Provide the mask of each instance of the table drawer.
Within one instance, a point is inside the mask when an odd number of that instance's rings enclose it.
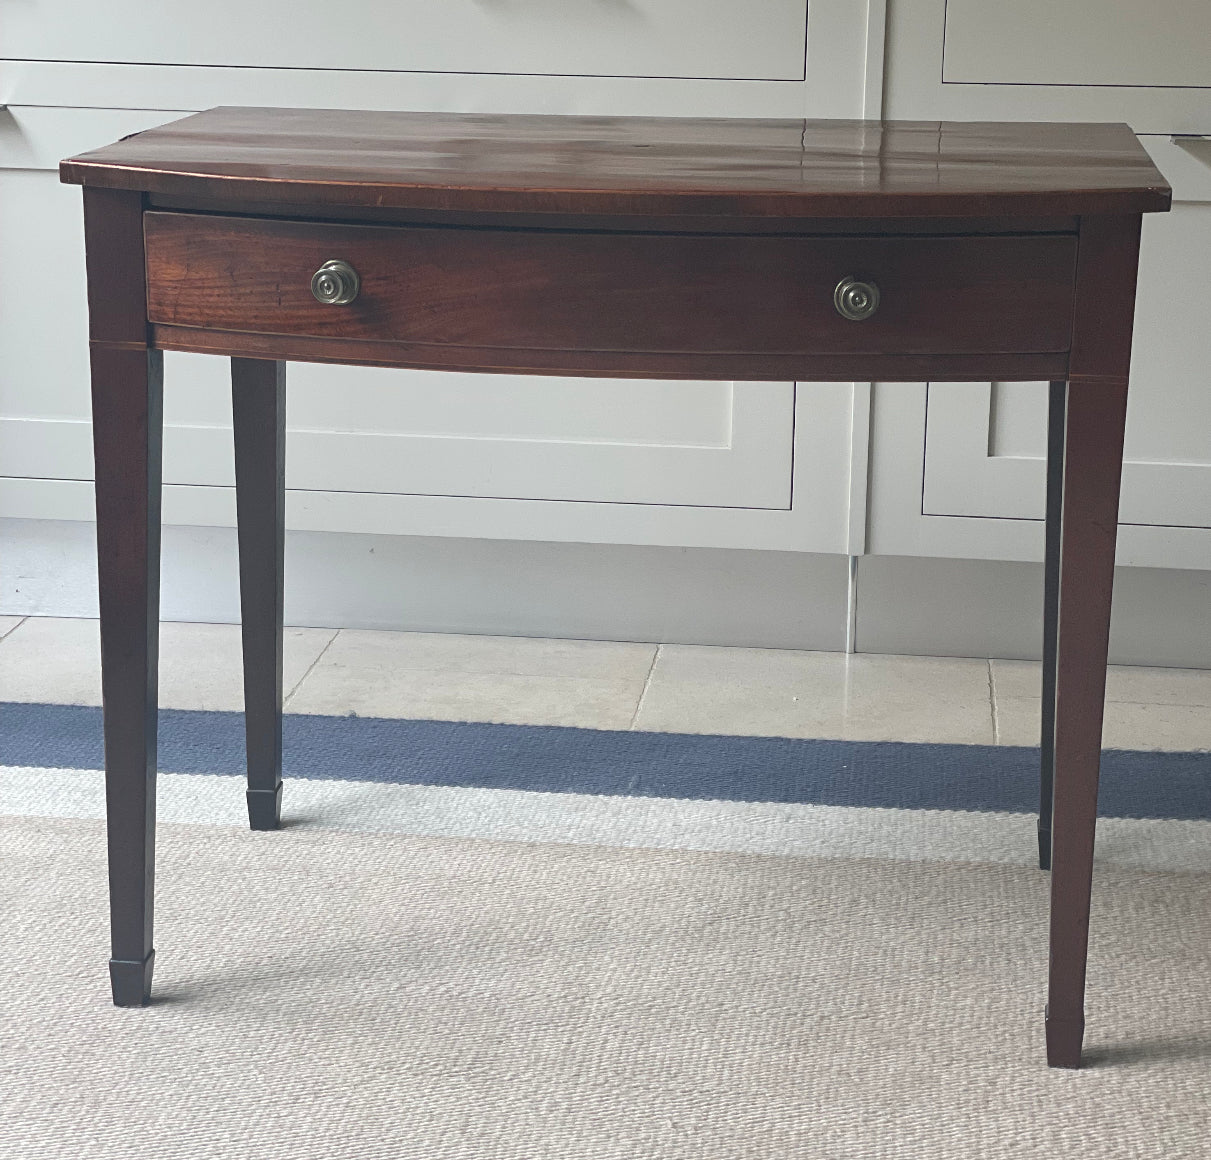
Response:
[[[1074,235],[860,237],[669,235],[352,225],[150,211],[145,216],[149,319],[153,323],[254,333],[469,347],[541,350],[821,354],[873,353],[930,354],[1063,352],[1070,344],[1076,247]],[[344,306],[320,302],[312,295],[312,277],[322,264],[335,259],[351,265],[361,280],[355,299]],[[833,294],[847,276],[877,285],[880,299],[873,315],[856,321],[840,315]]]

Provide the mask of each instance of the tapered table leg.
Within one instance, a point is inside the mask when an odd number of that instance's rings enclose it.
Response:
[[[1046,1028],[1048,1059],[1052,1066],[1079,1067],[1084,1026],[1083,1012],[1099,770],[1127,387],[1125,379],[1117,384],[1072,384],[1068,387],[1056,677],[1054,827],[1052,843],[1051,952]]]
[[[1052,800],[1054,769],[1055,684],[1058,623],[1060,535],[1064,461],[1064,431],[1067,383],[1051,382],[1049,389],[1046,498],[1042,708],[1040,747],[1040,800],[1038,824],[1039,868],[1049,871],[1051,864]]]
[[[155,801],[157,742],[157,681],[162,403],[162,355],[157,351],[92,348],[92,378],[108,846],[112,944],[110,966],[113,1000],[117,1006],[139,1006],[149,1001],[152,977]]]
[[[149,1001],[152,978],[156,763],[161,463],[162,459],[162,354],[148,349],[141,194],[122,190],[86,189],[84,203],[92,393],[111,936],[110,974],[114,1004],[137,1007]]]
[[[1047,1058],[1050,1066],[1079,1067],[1084,1029],[1084,1001],[1101,742],[1125,425],[1141,218],[1137,215],[1083,217],[1080,221],[1073,334],[1066,399],[1059,553],[1058,630],[1055,669],[1054,777],[1052,823],[1050,957],[1046,1027]]]
[[[284,362],[233,357],[231,361],[233,401],[247,759],[247,803],[252,830],[273,830],[280,826],[281,807],[283,654],[285,409]]]

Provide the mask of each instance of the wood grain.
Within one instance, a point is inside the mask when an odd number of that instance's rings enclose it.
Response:
[[[218,107],[63,162],[63,181],[197,198],[245,198],[292,203],[461,211],[651,215],[742,215],[784,218],[1032,215],[1141,212],[1168,208],[1170,189],[1126,125],[535,116]]]
[[[534,350],[763,354],[1064,352],[1070,340],[1076,239],[1070,236],[901,238],[673,236],[365,226],[152,212],[145,215],[149,316],[153,323],[315,337]],[[351,262],[362,278],[358,300],[339,308],[315,301],[309,286],[313,272],[331,257]],[[832,299],[835,286],[848,274],[875,281],[882,301],[872,318],[855,322],[839,316]]]
[[[142,235],[143,200],[140,195],[120,190],[86,188],[83,193],[89,336],[92,341],[137,348],[146,347],[148,335]]]

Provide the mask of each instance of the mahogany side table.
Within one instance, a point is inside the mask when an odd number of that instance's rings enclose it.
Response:
[[[275,829],[280,816],[284,497],[284,361],[295,360],[470,371],[719,379],[1050,381],[1040,859],[1051,871],[1050,965],[1045,1036],[1049,1064],[1079,1066],[1108,634],[1141,213],[1168,209],[1170,190],[1126,125],[1100,125],[550,117],[216,108],[62,163],[61,180],[84,185],[96,478],[114,1003],[144,1005],[151,989],[163,350],[226,354],[232,363],[250,814],[253,829]]]

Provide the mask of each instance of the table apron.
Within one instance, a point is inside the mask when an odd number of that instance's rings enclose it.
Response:
[[[149,345],[155,349],[274,360],[446,371],[590,377],[715,380],[720,381],[785,381],[820,382],[883,381],[1026,382],[1064,380],[1068,375],[1068,354],[1051,352],[995,355],[788,355],[570,351],[461,347],[353,340],[332,340],[154,324],[149,329]]]

